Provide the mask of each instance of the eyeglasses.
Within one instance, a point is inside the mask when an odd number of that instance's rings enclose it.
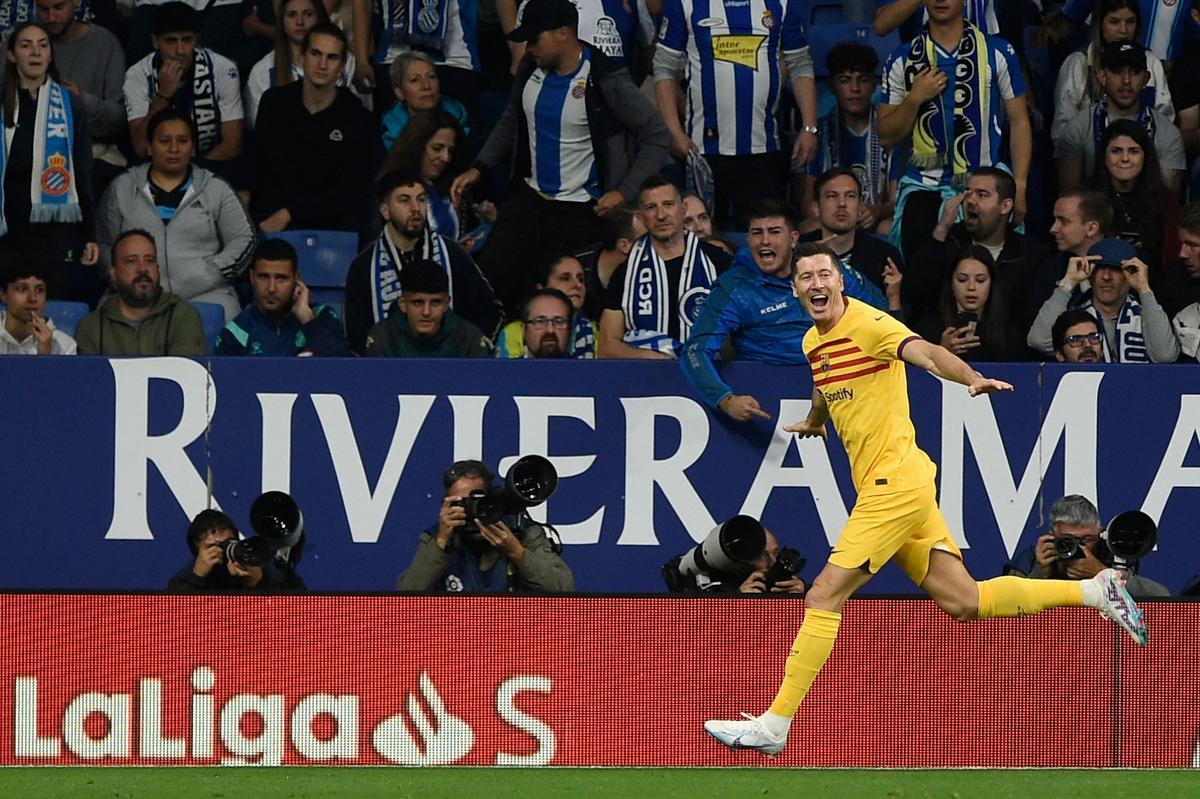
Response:
[[[544,328],[551,325],[555,328],[562,329],[567,327],[569,323],[569,319],[562,316],[547,317],[543,315],[526,320],[525,324],[529,325],[536,328]]]
[[[1083,346],[1085,342],[1092,344],[1099,344],[1103,338],[1098,331],[1086,334],[1069,335],[1065,337],[1064,342],[1068,346],[1074,348],[1078,348]]]

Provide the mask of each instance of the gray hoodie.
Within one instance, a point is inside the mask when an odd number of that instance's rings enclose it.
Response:
[[[149,164],[130,168],[113,181],[102,198],[97,215],[97,234],[103,266],[110,267],[111,246],[121,232],[134,228],[144,229],[154,236],[157,246],[162,288],[184,299],[216,303],[225,307],[227,321],[236,316],[240,309],[235,293],[227,281],[237,277],[250,263],[255,247],[255,230],[247,212],[229,184],[206,169],[193,165],[190,185],[168,225],[161,219],[148,185]]]

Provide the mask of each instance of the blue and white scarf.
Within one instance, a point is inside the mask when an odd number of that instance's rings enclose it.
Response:
[[[865,174],[860,175],[864,202],[870,205],[877,205],[882,197],[886,197],[888,176],[884,164],[884,150],[879,141],[877,111],[872,105],[867,133]],[[840,166],[851,167],[840,162],[846,143],[845,139],[846,133],[839,111],[836,107],[819,121],[819,136],[823,148],[821,154],[821,172]]]
[[[648,233],[634,243],[628,256],[622,304],[626,330],[624,341],[635,347],[651,349],[675,355],[686,340],[717,276],[715,266],[703,250],[699,236],[684,230],[684,253],[677,297],[667,297],[669,280],[665,261],[656,253]],[[680,339],[676,340],[668,335],[670,313],[678,313]]]
[[[399,275],[405,261],[390,239],[386,229],[378,238],[372,250],[369,281],[372,288],[371,306],[374,322],[386,319],[388,311],[401,293]],[[434,261],[445,269],[449,278],[450,304],[453,308],[454,283],[451,268],[449,251],[443,238],[431,230],[427,225],[424,230],[422,241],[415,257]]]
[[[1124,303],[1115,323],[1116,342],[1110,341],[1105,323],[1099,312],[1090,301],[1083,308],[1096,319],[1102,336],[1104,361],[1108,363],[1149,363],[1150,359],[1142,331],[1142,309],[1139,301],[1130,295]]]
[[[446,30],[448,0],[379,0],[383,27],[383,33],[376,51],[375,62],[381,63],[385,62],[391,43],[408,44],[414,48],[429,52],[439,59],[442,55]]]
[[[74,120],[68,92],[49,76],[38,90],[33,131],[32,171],[30,188],[31,212],[29,221],[35,223],[60,222],[70,223],[82,221],[73,160]],[[3,179],[15,130],[15,125],[5,128],[4,146],[0,150],[0,236],[8,233],[8,224],[4,214]],[[19,121],[20,108],[19,103],[14,115],[14,123]]]
[[[221,120],[216,91],[216,76],[212,56],[206,48],[195,47],[191,83],[181,85],[171,100],[171,107],[180,113],[191,117],[196,125],[198,136],[196,147],[197,154],[205,154],[221,141]],[[148,79],[150,97],[158,94],[158,72],[162,65],[162,55],[155,53],[152,60],[152,67]]]

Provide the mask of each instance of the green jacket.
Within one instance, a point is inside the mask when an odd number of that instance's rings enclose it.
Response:
[[[192,306],[173,293],[163,291],[148,315],[138,323],[129,320],[121,313],[119,299],[116,295],[109,296],[97,309],[82,319],[75,331],[79,354],[108,355],[160,355],[181,356],[204,355],[209,352],[199,314]]]
[[[431,336],[421,336],[413,333],[406,316],[397,305],[393,305],[388,317],[371,328],[366,339],[366,355],[389,357],[492,357],[492,344],[480,329],[451,310],[447,310],[438,332]]]

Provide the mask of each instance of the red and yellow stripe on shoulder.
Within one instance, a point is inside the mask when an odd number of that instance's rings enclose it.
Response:
[[[840,338],[825,342],[808,353],[815,386],[819,388],[834,383],[870,375],[889,368],[891,363],[868,355],[849,338]]]

